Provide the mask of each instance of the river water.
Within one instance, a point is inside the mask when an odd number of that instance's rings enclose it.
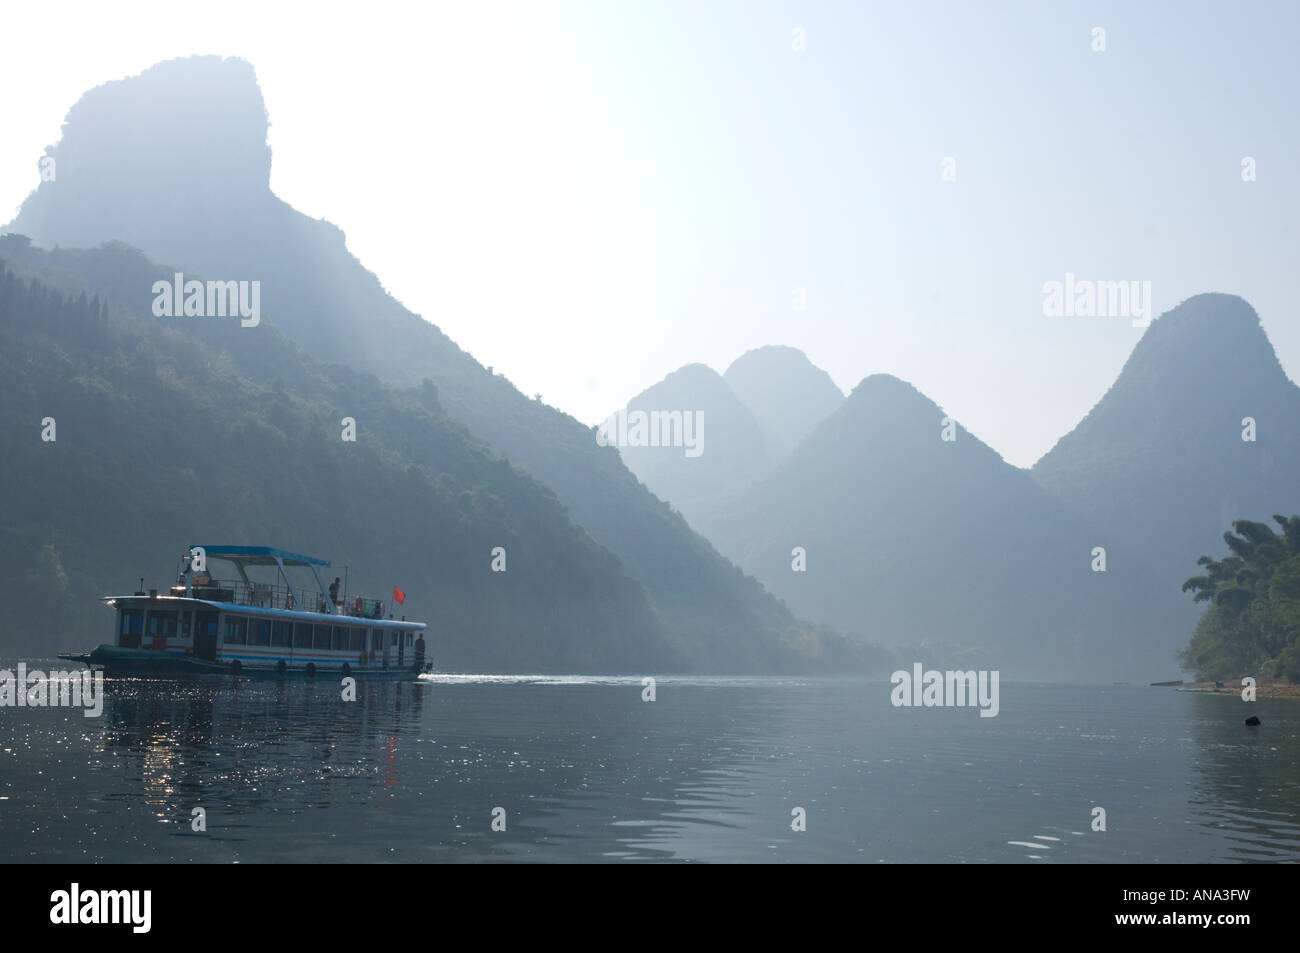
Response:
[[[1300,860],[1300,701],[1198,695],[1165,688],[1002,683],[998,716],[982,719],[975,708],[896,708],[888,680],[660,677],[650,702],[640,677],[443,676],[402,684],[358,684],[356,701],[344,701],[338,682],[109,681],[101,717],[66,708],[0,708],[0,857],[7,861],[161,862],[584,861],[1074,863]],[[1094,830],[1097,807],[1105,811],[1105,831]],[[1257,729],[1243,725],[1252,712],[1263,720]]]

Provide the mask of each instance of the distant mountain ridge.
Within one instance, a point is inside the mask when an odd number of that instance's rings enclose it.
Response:
[[[887,374],[866,377],[840,407],[803,440],[798,448],[715,522],[713,537],[720,549],[769,586],[797,612],[849,631],[866,632],[892,646],[938,645],[1001,670],[1006,678],[1109,678],[1119,672],[1175,670],[1174,654],[1187,636],[1143,604],[1145,569],[1121,556],[1111,557],[1106,572],[1092,572],[1093,548],[1108,542],[1013,466],[959,425],[945,427],[946,413],[910,385]]]
[[[884,374],[867,378],[841,403],[823,387],[812,410],[790,411],[780,398],[792,392],[817,393],[816,370],[793,348],[764,348],[740,358],[722,379],[749,395],[748,410],[767,402],[766,448],[773,408],[786,409],[787,426],[802,423],[810,434],[787,433],[788,453],[764,461],[750,434],[744,454],[726,446],[715,473],[732,473],[731,480],[708,483],[671,454],[624,451],[630,465],[652,490],[680,507],[720,550],[767,585],[799,614],[896,645],[929,645],[983,657],[1011,653],[1019,670],[1044,678],[1061,677],[1048,646],[1034,644],[1034,632],[1049,633],[1075,673],[1091,672],[1099,679],[1172,671],[1200,610],[1180,589],[1233,520],[1300,510],[1300,391],[1286,377],[1253,309],[1235,295],[1207,294],[1190,299],[1152,324],[1114,385],[1091,413],[1029,472],[1012,466],[963,430],[947,449],[935,438],[944,412],[909,386]],[[629,406],[685,403],[691,392],[675,385],[684,369],[629,402]],[[998,618],[997,593],[1015,593],[1013,618]],[[921,566],[927,574],[919,578],[899,568]],[[834,403],[836,407],[819,422],[815,414]],[[719,405],[716,393],[700,406]]]
[[[709,536],[718,512],[764,476],[788,454],[801,439],[843,402],[843,395],[823,370],[814,366],[800,350],[782,346],[770,346],[749,351],[732,363],[724,376],[701,364],[688,364],[628,401],[625,411],[695,413],[703,422],[707,436],[698,457],[685,456],[660,447],[621,446],[624,462],[650,490],[682,512],[694,527]]]

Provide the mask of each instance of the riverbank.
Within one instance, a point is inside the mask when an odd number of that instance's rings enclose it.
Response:
[[[1275,681],[1255,675],[1256,681],[1255,691],[1257,698],[1300,698],[1300,684]],[[1175,686],[1175,690],[1233,695],[1239,696],[1243,690],[1241,682],[1243,676],[1232,679],[1226,679],[1219,682],[1186,682],[1179,686]]]

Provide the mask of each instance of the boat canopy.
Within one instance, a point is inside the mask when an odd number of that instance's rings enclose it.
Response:
[[[330,562],[312,557],[280,550],[272,547],[236,546],[225,545],[221,546],[206,545],[204,546],[191,546],[191,550],[201,548],[207,557],[229,560],[252,566],[276,566],[277,564],[294,567],[301,566],[330,567]]]
[[[325,598],[327,588],[318,570],[322,567],[330,567],[330,562],[269,547],[220,545],[216,546],[191,546],[189,553],[195,556],[201,548],[205,559],[225,561],[234,565],[240,577],[239,583],[234,587],[244,590],[250,602],[265,603],[277,595],[268,586],[251,581],[246,570],[252,567],[273,567],[284,585],[284,597],[289,604],[285,608],[297,608],[292,596],[293,586],[287,574],[289,568],[307,568],[316,582],[318,595],[325,605],[324,611],[334,614],[343,614],[337,600],[337,587],[329,587],[329,599]],[[187,557],[183,569],[184,595],[189,596],[196,594],[191,581],[192,565]],[[211,576],[203,569],[204,578],[199,579],[204,587],[211,587]],[[231,601],[221,597],[228,595],[234,600],[235,593],[222,593],[217,586],[217,601]]]

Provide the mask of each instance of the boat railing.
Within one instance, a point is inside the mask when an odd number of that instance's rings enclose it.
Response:
[[[330,614],[327,593],[305,588],[293,588],[260,582],[246,583],[242,580],[222,580],[213,578],[203,583],[192,582],[190,591],[193,598],[243,605],[255,608],[287,609]],[[382,601],[358,596],[350,598],[341,595],[338,604],[340,612],[345,615],[358,618],[383,619],[385,609]],[[185,585],[179,584],[171,588],[171,595],[185,596]]]

